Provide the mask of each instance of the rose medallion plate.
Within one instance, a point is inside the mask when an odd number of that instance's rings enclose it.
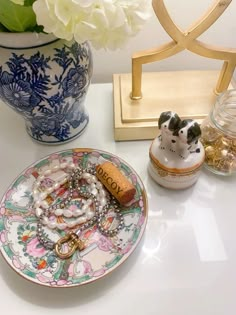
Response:
[[[2,198],[0,205],[0,247],[2,255],[10,266],[20,275],[34,283],[51,287],[71,287],[89,283],[107,275],[123,263],[136,248],[144,232],[147,219],[147,201],[145,189],[141,180],[134,170],[125,161],[110,153],[98,150],[79,148],[54,153],[36,162],[22,172],[10,186]],[[73,165],[77,169],[85,170],[94,168],[103,161],[111,162],[126,178],[135,188],[135,195],[128,205],[122,206],[117,201],[115,211],[103,211],[104,200],[109,197],[114,203],[114,199],[104,187],[106,193],[105,198],[100,198],[100,205],[92,195],[97,186],[89,181],[90,193],[84,193],[80,187],[76,196],[76,187],[71,194],[68,181],[59,181],[65,171],[65,165]],[[62,250],[73,249],[72,254],[65,259],[58,254],[54,247],[47,246],[42,242],[58,244],[59,240],[64,240],[72,232],[77,233],[83,246],[74,248],[74,238]],[[36,189],[44,196],[41,209],[36,207],[35,197],[37,193]],[[84,217],[78,213],[86,208],[86,215],[89,220],[82,224]],[[38,222],[46,212],[49,218],[43,217],[43,221]],[[105,212],[102,218],[97,219]],[[92,178],[96,177],[91,174]],[[80,173],[85,177],[84,173]],[[45,187],[49,187],[47,191]]]

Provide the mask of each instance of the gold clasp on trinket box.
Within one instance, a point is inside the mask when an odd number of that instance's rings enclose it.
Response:
[[[84,249],[84,244],[75,233],[70,233],[65,236],[59,239],[57,242],[55,246],[55,251],[58,257],[62,259],[66,259],[72,256],[77,249],[81,250]],[[65,252],[63,249],[63,245],[64,245],[67,244],[67,247]]]

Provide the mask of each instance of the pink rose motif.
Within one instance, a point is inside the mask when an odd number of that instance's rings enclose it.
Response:
[[[45,255],[46,251],[41,245],[38,240],[36,236],[35,238],[34,238],[27,244],[26,251],[27,254],[34,257],[41,257]]]
[[[84,270],[84,274],[90,274],[92,270],[91,264],[89,262],[85,261],[83,261]]]
[[[119,159],[115,157],[111,157],[111,158],[110,162],[114,164],[116,167],[120,169],[120,171],[122,170],[120,168],[122,167],[121,163]]]
[[[74,154],[74,158],[75,156],[82,157],[84,153],[82,152],[78,152],[80,151],[76,152],[75,150]]]
[[[59,155],[55,153],[53,154],[49,157],[49,160],[53,161],[54,160],[59,160]]]
[[[69,276],[73,276],[74,273],[75,261],[71,263],[68,269],[68,272]]]
[[[69,281],[60,279],[61,280],[59,280],[56,282],[57,286],[66,286],[71,284],[73,282]]]
[[[72,205],[67,208],[72,212],[76,211],[77,210],[77,206],[72,204]]]
[[[1,207],[0,211],[0,215],[3,216],[4,215],[6,211],[4,207]]]
[[[100,154],[101,153],[99,153],[95,151],[94,151],[90,154],[93,156],[99,158]]]
[[[40,273],[36,275],[36,277],[40,282],[45,283],[49,283],[51,279],[48,277]]]
[[[13,256],[12,261],[13,265],[18,269],[23,270],[25,267],[21,262],[18,256]]]
[[[103,269],[98,270],[93,273],[93,277],[98,277],[103,275],[103,273],[104,275],[107,270],[106,268],[101,268]]]
[[[30,168],[28,169],[27,169],[24,175],[28,178],[30,177],[34,170],[34,168]]]
[[[137,228],[138,227],[142,226],[145,221],[145,217],[143,214],[139,219],[139,220],[137,224]]]
[[[6,235],[6,231],[2,231],[0,234],[0,241],[3,245],[7,240]]]
[[[51,187],[54,182],[53,180],[49,178],[45,178],[41,183],[41,185],[45,186],[46,187]]]
[[[101,236],[97,242],[97,245],[99,249],[106,252],[110,250],[113,246],[113,244],[110,240],[103,236]]]
[[[9,189],[6,194],[6,199],[11,199],[12,194],[16,192],[18,190],[14,188],[13,189]]]

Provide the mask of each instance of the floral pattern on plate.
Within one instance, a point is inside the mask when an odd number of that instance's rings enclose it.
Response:
[[[56,287],[65,287],[76,286],[94,281],[106,275],[116,268],[128,258],[138,244],[144,232],[147,219],[147,203],[145,189],[142,182],[134,170],[125,162],[116,156],[107,152],[90,149],[72,149],[52,154],[38,161],[22,172],[12,184],[4,195],[0,204],[0,249],[4,257],[10,266],[19,274],[32,282],[47,286]],[[96,224],[86,230],[83,231],[81,236],[86,245],[82,251],[76,251],[71,258],[64,260],[59,259],[53,251],[46,250],[38,241],[36,233],[37,218],[32,207],[32,187],[40,171],[42,171],[49,165],[60,163],[64,161],[72,161],[77,165],[84,167],[89,167],[100,163],[102,158],[115,164],[124,175],[132,182],[136,189],[136,193],[134,199],[130,205],[123,210],[124,222],[124,228],[119,232],[117,236],[111,238],[103,235],[98,231]],[[45,228],[45,232],[52,240],[57,241],[61,237],[65,235],[65,231],[52,231]],[[48,177],[44,182],[45,185],[53,179]],[[60,187],[61,190],[66,189],[66,183],[64,187]],[[52,193],[49,198],[54,198]]]

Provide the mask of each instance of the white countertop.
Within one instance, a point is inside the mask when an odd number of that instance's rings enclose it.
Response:
[[[193,187],[182,191],[171,191],[160,187],[148,176],[147,167],[149,159],[148,152],[151,141],[115,142],[113,136],[113,97],[111,84],[95,84],[90,87],[86,102],[90,117],[90,122],[85,132],[78,139],[63,145],[51,146],[41,145],[32,141],[26,133],[23,119],[5,105],[0,102],[0,195],[1,197],[15,177],[33,162],[53,152],[78,147],[87,147],[108,151],[122,158],[133,167],[140,176],[146,188],[149,206],[148,223],[142,240],[132,255],[119,267],[107,276],[93,283],[74,288],[60,289],[41,287],[22,278],[14,272],[0,255],[0,275],[1,313],[29,315],[36,314],[91,314],[133,314],[138,315],[151,314],[206,315],[211,314],[234,315],[236,311],[236,222],[235,191],[236,177],[220,177],[203,170],[199,180]]]

